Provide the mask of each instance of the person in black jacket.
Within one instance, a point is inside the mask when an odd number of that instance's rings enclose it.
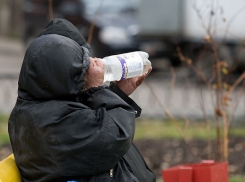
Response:
[[[42,33],[31,43],[26,52],[19,77],[17,102],[12,111],[9,120],[9,134],[16,162],[21,174],[23,182],[127,182],[131,181],[140,182],[155,182],[155,177],[132,142],[135,130],[135,117],[140,116],[141,110],[133,100],[128,97],[143,81],[146,75],[117,82],[112,82],[109,86],[103,85],[103,65],[99,59],[89,57],[88,50],[89,46],[85,40],[73,24],[63,19],[55,19],[50,22]]]

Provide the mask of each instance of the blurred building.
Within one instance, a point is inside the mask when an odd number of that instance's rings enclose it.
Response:
[[[23,25],[22,27],[23,22],[22,13],[21,7],[22,7],[23,0],[1,0],[0,3],[0,36],[5,36],[20,37],[22,33]]]

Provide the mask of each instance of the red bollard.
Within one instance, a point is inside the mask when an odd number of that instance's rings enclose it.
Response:
[[[210,160],[205,160],[201,162],[203,163],[191,164],[186,164],[173,167],[162,171],[162,175],[164,182],[228,182],[228,162],[219,162],[215,163],[214,161]]]

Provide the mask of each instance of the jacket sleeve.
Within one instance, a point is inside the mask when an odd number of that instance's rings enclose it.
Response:
[[[129,97],[116,85],[112,82],[110,82],[110,84],[109,89],[115,93],[133,108],[135,112],[135,116],[136,118],[140,116],[141,114],[141,108]]]
[[[117,95],[110,90],[105,88],[102,88],[91,94],[86,101],[86,106],[80,103],[72,102],[68,102],[64,104],[64,102],[53,102],[51,106],[43,106],[39,109],[34,110],[37,112],[43,109],[48,113],[38,116],[41,122],[36,122],[38,132],[42,138],[44,137],[45,146],[52,156],[50,160],[54,160],[60,171],[64,174],[70,176],[88,176],[106,172],[113,168],[120,159],[128,150],[131,146],[135,130],[135,113],[133,108]],[[52,113],[50,113],[45,109],[52,106]],[[37,117],[38,113],[34,113],[31,114]],[[47,118],[45,118],[51,114],[51,118]],[[61,117],[59,113],[63,113]],[[82,105],[85,108],[81,108]]]

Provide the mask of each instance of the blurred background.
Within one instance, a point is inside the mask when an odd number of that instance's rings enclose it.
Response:
[[[69,20],[76,26],[91,45],[90,52],[91,56],[101,57],[134,51],[144,51],[148,53],[153,67],[153,71],[141,86],[131,96],[143,110],[141,118],[137,122],[137,126],[135,138],[135,143],[139,148],[151,169],[157,174],[158,181],[162,181],[161,171],[172,166],[186,163],[199,162],[204,159],[210,159],[218,161],[229,161],[230,182],[245,181],[244,173],[245,169],[245,137],[244,126],[245,108],[244,88],[245,52],[244,48],[245,38],[245,2],[240,0],[141,0],[8,0],[0,0],[0,159],[4,158],[12,152],[7,132],[7,120],[17,98],[18,77],[25,51],[33,39],[43,30],[50,20],[57,17]],[[220,110],[227,115],[219,114]]]

